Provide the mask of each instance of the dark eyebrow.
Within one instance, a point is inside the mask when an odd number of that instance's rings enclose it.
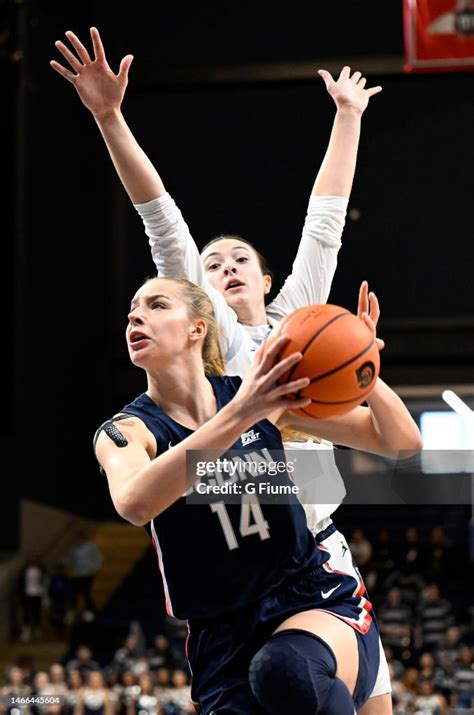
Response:
[[[161,299],[163,298],[167,300],[171,299],[167,296],[163,294],[153,294],[155,295],[146,296],[145,300],[146,300],[147,303],[150,303],[157,299]],[[138,301],[139,300],[135,299],[131,301],[130,308],[133,309],[138,303]]]

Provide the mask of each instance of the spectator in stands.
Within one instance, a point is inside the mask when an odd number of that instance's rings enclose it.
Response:
[[[440,584],[444,583],[448,580],[451,573],[452,562],[454,555],[452,545],[446,537],[444,530],[441,526],[436,526],[431,530],[427,552],[427,562],[425,575],[429,580]]]
[[[53,631],[54,636],[60,640],[64,640],[65,636],[65,625],[67,608],[68,596],[70,589],[65,566],[63,562],[57,562],[54,567],[50,577],[48,587],[49,609],[49,621]]]
[[[69,675],[70,670],[78,670],[83,681],[84,682],[91,671],[100,671],[101,669],[97,661],[93,660],[93,654],[90,648],[86,645],[80,645],[77,650],[74,658],[70,660],[66,663],[66,671]]]
[[[139,648],[139,640],[136,634],[130,634],[126,636],[122,646],[116,650],[110,665],[110,669],[121,675],[126,671],[130,671],[134,672],[138,660],[142,655]]]
[[[66,669],[66,680],[68,688],[66,695],[64,710],[65,715],[73,715],[77,702],[79,694],[84,682],[80,670],[74,668]]]
[[[392,648],[394,656],[406,662],[410,658],[411,652],[412,629],[413,615],[411,607],[402,601],[402,594],[400,588],[394,586],[388,593],[386,599],[379,608],[378,613],[379,628],[383,644]]]
[[[418,607],[416,615],[416,648],[420,649],[432,651],[439,646],[447,629],[454,624],[454,617],[451,604],[447,599],[441,598],[439,587],[435,584],[430,584],[423,590],[421,602]]]
[[[428,680],[438,689],[443,689],[444,685],[444,680],[445,672],[437,664],[433,655],[431,652],[423,652],[419,659],[419,665],[420,681]]]
[[[192,705],[191,698],[191,689],[185,671],[181,669],[176,669],[172,674],[171,681],[172,687],[170,703],[176,707],[177,711],[177,715],[185,715],[186,713],[195,712],[194,706]]]
[[[418,689],[418,693],[414,700],[414,711],[415,715],[447,715],[447,701],[443,696],[434,692],[433,685],[430,680],[422,680],[419,684]]]
[[[418,669],[414,667],[409,667],[405,672],[402,679],[402,682],[405,689],[405,705],[409,713],[411,707],[418,692],[419,680],[419,673]]]
[[[138,678],[132,671],[126,671],[121,674],[120,680],[122,688],[119,698],[119,712],[125,714],[134,696],[139,692]]]
[[[32,689],[25,681],[25,674],[23,670],[16,666],[11,666],[6,673],[6,684],[0,689],[0,713],[12,712],[10,707],[8,707],[11,697],[27,697],[31,695]],[[31,710],[27,704],[21,711],[21,715],[31,715]]]
[[[100,671],[91,671],[86,677],[86,685],[79,691],[74,715],[113,715],[113,701],[109,690],[105,687],[103,675]]]
[[[359,568],[366,568],[370,562],[372,554],[372,546],[361,529],[355,529],[352,533],[349,543],[349,546],[355,560]]]
[[[123,691],[123,686],[120,678],[117,673],[111,670],[107,667],[103,672],[105,682],[105,686],[109,689],[113,703],[114,713],[125,713],[125,709],[122,707],[121,702]]]
[[[33,689],[32,693],[33,703],[31,708],[33,715],[60,715],[62,707],[60,702],[48,702],[51,698],[52,693],[50,680],[48,672],[42,671],[38,671],[35,675],[33,681]]]
[[[162,667],[157,670],[156,675],[156,693],[161,707],[164,708],[169,702],[171,695],[172,691],[171,682],[171,672],[169,668]]]
[[[474,708],[474,659],[472,650],[469,646],[465,645],[460,648],[457,661],[454,666],[453,671],[453,682],[454,700],[457,707],[463,709]]]
[[[405,533],[405,540],[402,546],[399,559],[398,560],[402,570],[407,573],[423,573],[425,569],[427,562],[426,546],[421,543],[418,531],[415,527],[409,527]]]
[[[69,570],[70,598],[70,604],[71,612],[70,617],[76,615],[81,598],[82,598],[84,607],[89,613],[94,613],[96,609],[92,597],[92,589],[94,580],[102,564],[103,560],[101,552],[96,544],[90,540],[84,530],[77,531],[75,543],[66,558],[66,562]]]
[[[154,640],[153,646],[146,653],[148,659],[150,670],[156,670],[162,667],[169,668],[173,668],[174,664],[174,658],[168,638],[162,634],[156,634]]]
[[[435,656],[437,662],[444,670],[451,671],[458,659],[458,652],[462,645],[461,630],[459,626],[453,625],[447,629],[439,643]]]
[[[151,673],[145,673],[140,676],[138,684],[138,691],[132,697],[127,709],[126,715],[160,715],[161,707],[156,693],[154,680]]]
[[[45,598],[47,585],[47,571],[38,555],[33,553],[29,555],[23,568],[20,573],[19,586],[19,594],[22,611],[22,625],[20,639],[24,642],[28,642],[33,638],[39,638],[41,635],[41,616],[43,599]]]
[[[64,696],[68,689],[68,687],[65,676],[65,671],[64,666],[58,663],[54,663],[49,667],[50,689],[50,694]]]

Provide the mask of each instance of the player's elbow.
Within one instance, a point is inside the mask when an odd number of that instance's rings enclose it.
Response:
[[[421,434],[416,426],[412,431],[410,435],[408,435],[406,441],[406,445],[402,449],[401,457],[404,458],[412,457],[419,453],[423,448],[423,442]]]
[[[133,512],[133,513],[122,517],[135,526],[144,526],[151,520],[141,514]]]
[[[146,506],[143,502],[133,497],[134,496],[129,494],[127,495],[122,495],[114,499],[114,505],[117,512],[122,518],[136,526],[143,526],[149,522],[150,518],[147,511]]]
[[[396,458],[401,459],[412,457],[419,453],[423,449],[423,444],[421,434],[416,425],[414,425],[409,429],[404,431],[404,433],[397,435],[396,443],[386,442],[382,447],[383,452],[385,452],[386,456],[396,456]]]

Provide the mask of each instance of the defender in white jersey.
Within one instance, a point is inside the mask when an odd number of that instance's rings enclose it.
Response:
[[[337,82],[324,70],[319,71],[337,108],[329,145],[311,194],[301,239],[290,275],[276,298],[265,308],[264,297],[271,289],[271,277],[265,271],[260,254],[239,237],[224,237],[208,245],[200,255],[180,210],[167,192],[157,172],[135,140],[120,110],[128,78],[128,71],[133,58],[129,55],[122,60],[118,76],[109,69],[98,31],[92,27],[91,32],[95,56],[93,60],[84,46],[72,32],[65,33],[76,51],[77,57],[61,41],[55,44],[74,70],[74,74],[53,60],[52,67],[74,85],[84,103],[94,115],[118,173],[131,199],[144,222],[158,274],[183,276],[203,287],[213,300],[221,331],[221,344],[228,374],[244,376],[254,353],[284,316],[303,305],[326,302],[335,270],[355,168],[360,132],[361,117],[371,97],[380,91],[380,87],[365,89],[365,81],[360,72],[350,73],[350,68],[344,67]],[[325,505],[305,505],[309,526],[315,535],[327,526],[329,516],[338,504]],[[343,496],[343,483],[335,464],[331,476],[340,481]],[[307,440],[304,448],[318,448],[317,442]],[[389,685],[384,685],[381,692],[389,693]],[[365,298],[368,312],[368,294],[365,286]],[[378,715],[383,712],[378,704]]]

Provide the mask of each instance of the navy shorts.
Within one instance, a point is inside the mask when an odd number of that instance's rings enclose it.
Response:
[[[297,581],[283,587],[245,608],[209,622],[189,622],[188,657],[192,675],[192,698],[202,715],[263,715],[263,711],[251,692],[248,677],[249,666],[253,657],[285,619],[301,611],[319,609],[332,613],[353,627],[357,636],[359,655],[359,672],[353,697],[356,710],[368,699],[375,685],[379,666],[379,633],[363,583],[349,553],[341,547],[339,534],[333,524],[317,536],[318,547],[331,553],[329,561],[304,575]]]

